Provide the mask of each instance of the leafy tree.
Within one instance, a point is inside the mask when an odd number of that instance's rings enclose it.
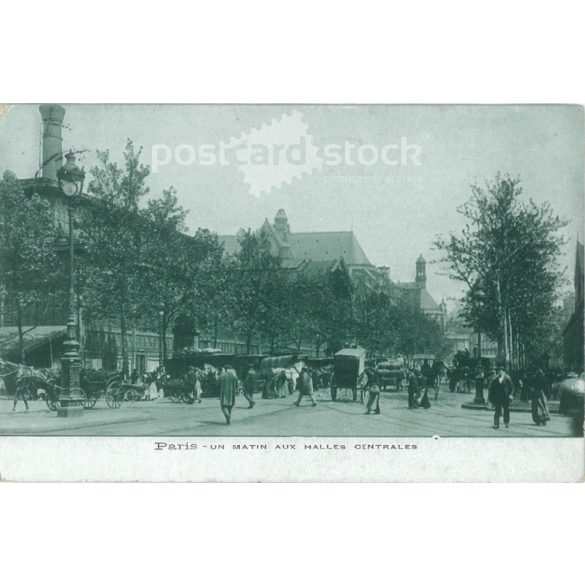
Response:
[[[393,299],[388,290],[372,290],[362,287],[356,298],[356,307],[358,318],[358,343],[371,353],[378,356],[397,353],[399,334],[397,327],[397,314],[396,299]]]
[[[285,271],[280,264],[280,260],[271,254],[268,240],[265,234],[241,230],[239,234],[240,249],[235,255],[233,264],[230,268],[234,284],[233,307],[236,328],[244,335],[246,342],[246,352],[250,353],[253,336],[259,333],[269,333],[273,344],[286,322],[281,312],[281,306],[287,292]]]
[[[319,355],[321,347],[325,346],[326,353],[331,355],[348,344],[355,341],[356,331],[356,324],[353,301],[354,288],[351,282],[343,271],[335,271],[325,273],[315,279],[312,295],[312,318],[315,324],[313,329],[316,333],[314,340],[317,355]]]
[[[123,154],[123,165],[111,161],[109,151],[98,151],[99,164],[91,170],[92,179],[89,185],[89,192],[95,199],[90,211],[82,215],[81,221],[87,261],[88,281],[96,301],[94,312],[97,316],[117,319],[120,324],[123,371],[127,374],[129,370],[127,335],[129,318],[135,317],[134,312],[142,297],[140,274],[143,269],[145,238],[147,234],[139,214],[140,203],[149,190],[146,186],[146,179],[150,172],[149,166],[140,163],[141,148],[137,149],[129,139]]]
[[[318,352],[321,346],[317,344],[320,332],[318,320],[316,316],[318,312],[317,301],[320,282],[306,277],[303,273],[291,275],[289,293],[287,297],[287,307],[286,311],[287,319],[287,332],[289,343],[299,351],[303,342],[315,343]]]
[[[63,282],[59,283],[61,272],[54,252],[59,233],[55,230],[50,204],[35,194],[29,196],[25,194],[15,174],[6,170],[0,183],[0,286],[9,300],[13,302],[19,341],[20,362],[25,363],[23,315],[26,308],[47,299]]]
[[[177,204],[174,193],[164,192],[163,201],[151,201],[145,212],[149,234],[144,252],[147,264],[142,275],[145,302],[141,304],[143,314],[156,316],[156,312],[162,309],[163,315],[162,322],[163,354],[167,356],[166,343],[166,334],[169,327],[181,316],[180,323],[184,329],[189,322],[192,334],[197,327],[209,326],[212,315],[220,315],[226,303],[219,297],[225,290],[222,257],[222,251],[216,237],[206,230],[200,229],[192,237],[184,232],[184,218],[186,214]]]
[[[441,355],[443,348],[443,336],[440,324],[434,319],[425,314],[417,308],[415,308],[404,302],[400,302],[395,310],[394,321],[399,337],[397,345],[398,352],[409,357],[417,353],[432,353],[436,355]]]
[[[139,228],[142,232],[141,247],[136,257],[138,269],[136,280],[143,294],[135,301],[134,309],[142,322],[149,322],[153,326],[158,325],[159,311],[162,311],[162,356],[167,357],[166,341],[168,329],[178,315],[185,304],[191,287],[191,269],[195,256],[191,238],[185,234],[185,220],[187,213],[178,203],[175,189],[171,187],[163,192],[161,197],[149,200],[146,207],[139,212]]]
[[[474,185],[470,199],[458,210],[468,222],[460,234],[437,238],[436,247],[444,252],[443,260],[448,264],[451,278],[465,283],[469,291],[462,300],[463,313],[469,325],[478,325],[498,342],[498,356],[515,366],[537,352],[538,340],[543,336],[557,300],[557,292],[563,277],[558,261],[565,240],[558,231],[568,223],[556,215],[548,202],[538,206],[532,200],[522,201],[520,179],[498,174],[493,182],[488,182],[484,188]]]

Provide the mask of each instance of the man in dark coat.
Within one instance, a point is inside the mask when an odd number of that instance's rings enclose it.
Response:
[[[511,379],[505,371],[502,366],[498,366],[496,377],[490,382],[488,399],[495,407],[494,420],[494,424],[493,428],[499,429],[500,419],[503,410],[503,416],[505,427],[509,428],[510,417],[509,406],[514,394],[514,387]]]
[[[313,407],[317,406],[316,402],[313,396],[313,386],[312,377],[307,366],[303,365],[301,372],[297,381],[297,388],[299,392],[299,397],[294,403],[295,406],[299,406],[303,396],[308,396],[312,403],[311,406]]]
[[[429,364],[427,359],[425,359],[422,366],[421,370],[421,374],[425,377],[425,385],[427,390],[434,387],[435,374],[433,369],[431,365]]]
[[[418,385],[418,381],[416,373],[413,369],[408,376],[408,408],[418,408],[417,398],[419,390]]]
[[[238,379],[236,373],[230,365],[226,365],[219,377],[219,389],[221,409],[225,417],[227,425],[231,425],[231,412],[234,405],[238,387]]]
[[[256,388],[258,375],[255,369],[253,364],[251,363],[244,382],[244,397],[248,400],[249,404],[249,408],[253,408],[255,404],[254,397],[254,393]]]

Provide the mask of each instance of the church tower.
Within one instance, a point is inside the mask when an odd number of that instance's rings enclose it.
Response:
[[[415,281],[420,288],[426,288],[426,261],[421,253],[416,262],[416,274]]]
[[[287,216],[283,209],[279,209],[275,217],[274,222],[274,228],[279,236],[282,240],[286,241],[290,232],[290,228]]]

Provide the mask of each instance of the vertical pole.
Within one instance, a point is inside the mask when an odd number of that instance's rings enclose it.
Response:
[[[59,417],[81,416],[83,412],[80,384],[80,374],[79,347],[76,334],[75,295],[74,260],[73,202],[69,200],[68,211],[69,235],[69,314],[67,325],[67,338],[64,344],[65,352],[62,358],[62,393],[59,398],[60,406],[57,413]]]
[[[75,304],[74,293],[75,295],[74,286],[74,244],[73,221],[73,214],[72,203],[70,202],[68,206],[69,248],[69,322],[73,322],[75,326]]]
[[[163,318],[163,314],[161,310],[159,313],[159,366],[163,366],[163,324],[162,320]]]
[[[481,360],[481,329],[478,320],[477,329],[477,338],[478,356],[478,360]]]

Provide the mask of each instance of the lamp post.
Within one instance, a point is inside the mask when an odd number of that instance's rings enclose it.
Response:
[[[476,379],[476,394],[474,399],[474,403],[479,404],[485,404],[485,400],[483,395],[484,381],[484,376],[481,367],[481,330],[479,313],[485,298],[485,294],[481,289],[476,289],[473,293],[473,297],[476,304],[476,313],[477,351],[478,373]]]
[[[80,386],[80,367],[79,344],[77,340],[75,302],[74,253],[74,235],[73,216],[75,199],[82,193],[85,174],[83,170],[78,168],[75,162],[75,156],[71,151],[66,157],[66,162],[57,172],[57,177],[60,190],[66,197],[68,204],[68,246],[69,268],[69,292],[68,296],[69,312],[66,339],[64,346],[65,351],[61,359],[62,373],[62,392],[59,398],[58,416],[65,417],[81,416],[83,414],[82,393]]]

